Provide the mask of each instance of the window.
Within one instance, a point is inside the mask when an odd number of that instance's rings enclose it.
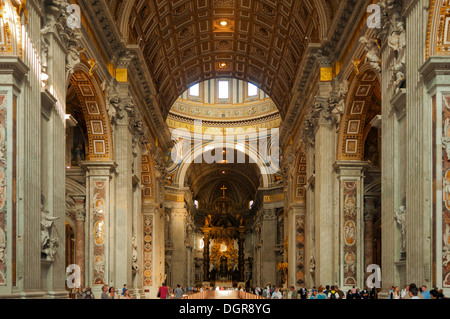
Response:
[[[252,201],[249,202],[249,209],[251,209],[254,203],[253,199]]]
[[[223,100],[224,99],[229,99],[229,81],[219,81],[218,88],[218,98]]]
[[[200,87],[199,83],[196,84],[190,87],[189,91],[189,95],[192,96],[199,97],[200,93]]]
[[[198,209],[199,205],[198,201],[196,199],[194,202],[195,207]]]
[[[258,87],[251,83],[248,83],[248,96],[250,97],[254,97],[258,95]]]

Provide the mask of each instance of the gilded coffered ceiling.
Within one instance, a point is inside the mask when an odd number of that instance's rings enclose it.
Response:
[[[254,83],[271,97],[283,116],[290,102],[300,63],[309,44],[321,42],[327,35],[338,1],[334,0],[285,0],[281,1],[259,0],[182,0],[178,1],[148,0],[122,1],[112,0],[108,2],[119,29],[127,44],[137,44],[141,48],[157,91],[157,100],[166,118],[175,100],[193,83],[219,77],[231,77]]]

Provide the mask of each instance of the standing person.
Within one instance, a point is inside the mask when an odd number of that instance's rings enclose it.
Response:
[[[315,299],[327,299],[327,295],[324,293],[324,289],[321,285],[318,290],[318,293]]]
[[[104,285],[102,288],[101,300],[102,299],[110,299],[110,296],[108,294],[108,286]]]
[[[127,289],[125,289],[123,293],[123,295],[121,299],[133,299],[131,295],[129,294],[129,290]]]
[[[390,299],[397,300],[397,299],[401,299],[399,288],[397,285],[396,287],[394,287],[392,292],[390,296]]]
[[[110,287],[109,289],[109,293],[110,299],[120,299],[120,296],[115,293],[115,289],[114,287]]]
[[[337,285],[335,288],[335,289],[337,292],[339,296],[339,299],[344,299],[345,296],[344,292],[342,290],[341,291]]]
[[[124,293],[127,288],[127,284],[124,284],[122,291],[122,295],[124,295]]]
[[[265,298],[270,298],[271,296],[270,291],[270,287],[268,284],[266,288],[263,292],[263,295],[261,295]]]
[[[326,285],[324,292],[327,296],[328,296],[328,295],[330,291],[330,286],[328,285]]]
[[[183,290],[181,288],[179,284],[178,283],[177,287],[174,292],[175,294],[175,299],[181,299],[183,294]]]
[[[282,295],[279,289],[280,288],[275,288],[275,290],[273,294],[272,295],[272,299],[282,299]]]
[[[75,299],[85,299],[84,296],[84,294],[81,287],[79,287],[78,290],[75,295]]]
[[[303,284],[299,292],[302,300],[305,299],[307,299],[308,292],[306,288],[305,289],[305,285]]]
[[[431,299],[431,297],[430,293],[427,289],[427,286],[425,285],[424,284],[421,288],[421,294],[423,295],[424,299]]]
[[[404,299],[409,296],[409,285],[406,285],[404,289],[402,290],[400,295],[401,299]]]
[[[95,297],[91,290],[92,289],[88,286],[86,286],[85,291],[85,295],[84,299],[95,299]]]
[[[298,294],[294,286],[292,286],[290,287],[291,293],[291,299],[296,299],[298,298]]]
[[[410,286],[409,293],[410,299],[421,299],[418,296],[419,292],[417,287],[415,286],[411,287]]]
[[[164,282],[160,288],[159,287],[158,293],[158,297],[161,299],[167,299],[168,293],[168,288],[167,288],[165,283]]]
[[[388,291],[389,297],[389,299],[393,299],[391,297],[394,290],[394,286],[390,286],[389,293]]]
[[[363,290],[361,292],[362,299],[369,299],[370,297],[369,292],[366,286],[365,286]]]
[[[328,299],[339,299],[339,295],[335,289],[335,286],[331,286],[331,289],[329,293],[328,294]]]
[[[351,290],[352,298],[353,299],[357,299],[357,294],[356,296],[357,291],[355,286],[353,286]]]

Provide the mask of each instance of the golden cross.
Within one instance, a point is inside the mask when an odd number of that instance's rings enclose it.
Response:
[[[227,190],[227,187],[226,189],[225,184],[221,189],[223,192],[223,198],[225,198],[225,190]]]

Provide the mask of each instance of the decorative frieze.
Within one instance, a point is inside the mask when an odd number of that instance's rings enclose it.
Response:
[[[442,270],[443,288],[450,288],[450,155],[448,151],[448,143],[445,143],[450,135],[450,95],[443,95],[442,119],[443,119],[442,127],[443,125],[443,146],[445,150],[442,154],[442,178],[443,182],[442,189],[443,200],[442,211],[442,236],[443,240],[442,245]]]
[[[352,286],[357,284],[357,210],[357,181],[342,181],[343,201],[343,240],[344,274],[343,282],[345,286]]]
[[[6,208],[6,198],[7,194],[6,189],[6,157],[7,153],[6,134],[6,119],[7,97],[5,94],[1,94],[0,97],[0,285],[6,285],[6,259],[7,249],[6,232],[6,217],[7,213]]]
[[[300,286],[305,283],[305,215],[296,215],[295,218],[296,241],[295,243],[296,247],[295,252],[296,274],[296,284]]]
[[[105,243],[106,237],[106,220],[105,216],[106,212],[106,200],[107,202],[106,185],[109,182],[102,179],[96,178],[91,180],[92,194],[93,203],[92,207],[93,225],[94,235],[93,258],[94,266],[93,264],[94,285],[102,285],[107,283],[105,275],[106,273],[105,267],[106,259],[106,247]]]
[[[143,285],[148,287],[153,285],[153,260],[152,256],[153,248],[153,215],[144,215],[143,226],[143,232],[144,236],[143,237],[144,241],[143,250]]]

